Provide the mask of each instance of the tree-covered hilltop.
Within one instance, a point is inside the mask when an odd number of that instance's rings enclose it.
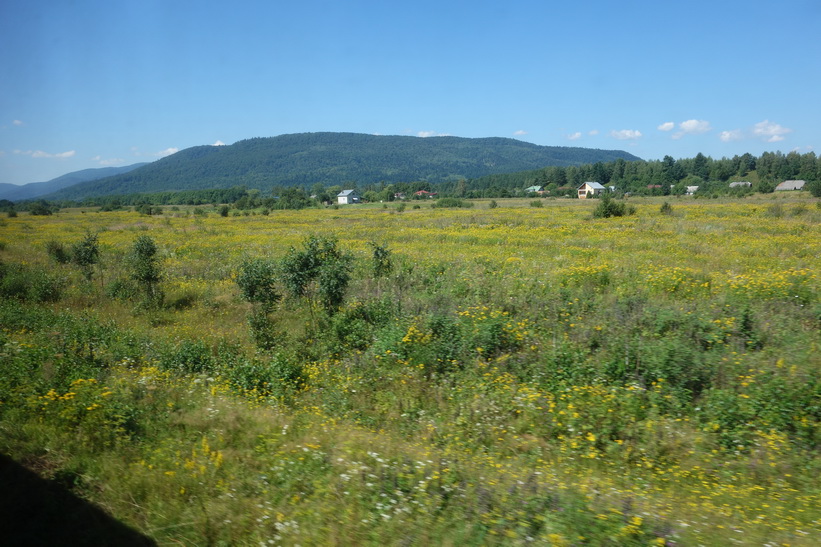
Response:
[[[508,173],[554,165],[567,166],[621,159],[628,161],[639,159],[625,151],[541,146],[507,138],[486,138],[383,136],[348,133],[302,133],[244,140],[229,146],[200,146],[187,149],[128,173],[70,187],[50,195],[49,199],[79,199],[95,196],[118,194],[149,193],[173,190],[194,190],[240,186],[267,191],[276,186],[343,185],[352,181],[365,185],[382,181],[402,182],[423,181],[434,183],[476,178],[491,174]]]

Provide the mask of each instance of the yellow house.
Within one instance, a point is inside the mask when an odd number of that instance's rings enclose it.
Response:
[[[605,191],[605,187],[598,182],[586,182],[578,188],[578,199],[585,199],[590,196],[598,195]]]

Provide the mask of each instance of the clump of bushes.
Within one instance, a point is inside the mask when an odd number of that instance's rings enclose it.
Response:
[[[622,202],[615,201],[605,192],[593,212],[593,218],[599,218],[620,217],[635,214],[635,207]]]
[[[436,200],[432,205],[432,207],[437,208],[468,208],[473,207],[473,203],[469,201],[458,198],[448,197],[444,197]]]

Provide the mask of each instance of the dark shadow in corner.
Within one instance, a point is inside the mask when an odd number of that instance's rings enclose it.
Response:
[[[0,544],[27,547],[64,545],[102,547],[156,546],[156,542],[116,520],[99,508],[71,493],[68,489],[54,481],[44,479],[19,464],[4,454],[0,454]]]

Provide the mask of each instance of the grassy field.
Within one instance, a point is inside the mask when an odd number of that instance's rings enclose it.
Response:
[[[471,209],[437,209],[373,205],[220,217],[213,208],[168,210],[160,216],[76,209],[45,217],[24,215],[0,221],[0,451],[159,544],[188,545],[536,544],[563,545],[817,545],[821,532],[821,203],[799,191],[734,200],[677,198],[631,200],[635,215],[594,220],[596,201],[518,200],[476,201]],[[286,259],[308,251],[311,235],[336,246],[340,259],[323,265],[300,297],[289,292]],[[162,298],[148,299],[139,282],[133,247],[143,235],[156,244]],[[242,295],[243,275],[251,262],[271,265],[272,285],[283,299],[267,308]],[[72,260],[80,241],[95,234],[99,252],[98,261],[86,269]],[[329,304],[330,289],[345,291],[341,305]],[[99,531],[89,529],[86,541],[99,544]]]

